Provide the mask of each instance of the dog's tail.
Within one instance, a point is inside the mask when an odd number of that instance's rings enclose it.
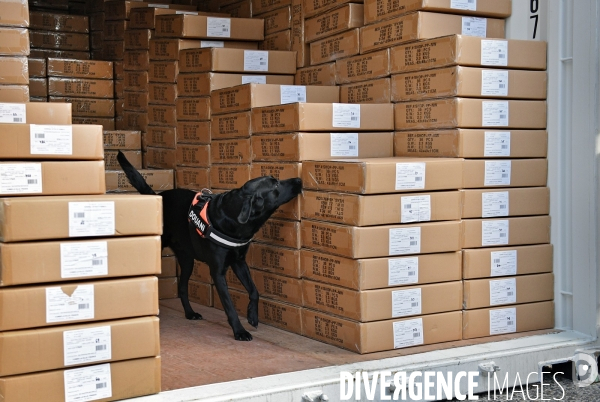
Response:
[[[118,151],[117,159],[126,176],[131,184],[139,193],[149,195],[156,195],[156,193],[147,183],[141,174],[134,168],[121,151]]]

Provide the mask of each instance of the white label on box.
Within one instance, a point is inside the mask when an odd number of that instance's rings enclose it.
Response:
[[[406,258],[388,259],[388,286],[404,285],[409,284],[413,284],[418,282],[418,257],[410,257]]]
[[[25,104],[5,103],[0,103],[0,123],[26,123],[26,108]]]
[[[511,131],[494,131],[490,132],[486,131],[484,134],[484,156],[489,157],[510,156],[511,149],[510,147]]]
[[[223,18],[207,17],[207,36],[229,38],[231,35],[231,18]]]
[[[85,320],[94,318],[94,285],[78,285],[71,295],[65,294],[61,287],[46,288],[46,323],[52,323]]]
[[[490,280],[490,305],[512,304],[516,303],[516,278],[508,278],[510,279],[494,280]]]
[[[482,218],[492,217],[509,216],[509,194],[507,190],[502,192],[488,192],[482,193]]]
[[[64,371],[65,402],[82,402],[110,398],[112,397],[112,389],[110,363],[99,365],[79,368]]]
[[[400,317],[414,315],[420,315],[422,310],[421,293],[421,288],[415,288],[417,289],[412,289],[392,291],[392,317]]]
[[[176,12],[175,13],[179,15],[198,15],[198,13],[193,11],[188,11],[176,10]]]
[[[490,335],[495,335],[508,333],[512,333],[516,332],[516,308],[508,308],[504,309],[490,310]]]
[[[420,253],[421,235],[421,227],[411,227],[409,228],[393,228],[389,229],[389,255],[393,255],[416,254]]]
[[[508,101],[482,101],[482,125],[487,127],[498,126],[509,126],[509,105]]]
[[[425,180],[426,164],[422,161],[417,163],[396,163],[396,173],[395,190],[424,189],[425,187]]]
[[[167,9],[170,7],[166,4],[154,4],[152,3],[147,5],[148,8],[160,8]]]
[[[283,104],[295,103],[299,102],[301,103],[305,103],[307,98],[306,91],[306,86],[298,85],[280,85],[280,103]]]
[[[394,340],[394,347],[395,349],[420,345],[424,344],[423,333],[423,325],[422,318],[417,318],[415,319],[393,322]]]
[[[330,133],[330,150],[331,148],[330,157],[358,157],[359,150],[358,147],[358,133]]]
[[[201,45],[200,48],[223,48],[224,46],[224,41],[201,41]]]
[[[349,104],[333,103],[332,127],[349,128],[360,128],[360,122],[361,118],[360,113],[360,104]]]
[[[72,125],[40,125],[30,124],[30,153],[33,154],[71,155],[72,155],[72,144],[73,140]]]
[[[5,195],[12,194],[42,193],[42,171],[40,163],[18,163],[16,164],[4,163],[0,165],[0,193]]]
[[[106,240],[99,242],[71,243],[60,243],[61,255],[61,278],[75,278],[108,275],[108,250]]]
[[[422,195],[420,196],[407,196],[401,197],[401,223],[431,221],[431,195]]]
[[[517,250],[507,250],[501,251],[491,252],[491,276],[495,277],[498,276],[502,276],[517,275]]]
[[[507,66],[508,52],[508,41],[504,40],[481,40],[481,65],[488,66]]]
[[[509,220],[494,220],[488,221],[484,220],[482,223],[482,246],[504,245],[508,245],[509,235]]]
[[[96,236],[111,235],[115,235],[115,208],[114,201],[106,202],[69,202],[69,237]]]
[[[486,18],[468,17],[462,17],[462,34],[467,36],[486,37],[487,29],[487,22]]]
[[[68,331],[63,331],[64,359],[65,366],[89,363],[107,360],[111,359],[111,326],[102,326],[93,328]]]
[[[268,71],[269,67],[268,56],[268,51],[262,51],[244,50],[244,71]]]
[[[477,0],[451,0],[451,5],[449,6],[453,9],[467,10],[476,11],[477,7]]]
[[[485,160],[484,185],[487,186],[506,186],[510,185],[511,181],[511,160]]]
[[[509,74],[507,70],[482,70],[482,81],[481,96],[508,96],[508,74]]]
[[[253,83],[262,84],[266,84],[267,78],[265,75],[255,75],[251,76],[242,76],[242,84]]]

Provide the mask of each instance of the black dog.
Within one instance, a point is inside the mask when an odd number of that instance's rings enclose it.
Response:
[[[281,181],[269,176],[250,180],[240,188],[220,194],[206,194],[184,189],[177,189],[161,192],[163,207],[163,233],[161,239],[162,247],[170,247],[174,252],[181,268],[181,273],[178,291],[187,319],[202,319],[201,315],[193,311],[188,298],[188,282],[193,270],[194,260],[202,261],[208,264],[212,278],[236,340],[251,341],[252,336],[241,324],[230,297],[225,277],[227,269],[231,266],[234,272],[247,291],[250,299],[247,311],[247,316],[250,326],[258,327],[258,292],[252,280],[245,258],[252,237],[275,211],[280,206],[295,198],[301,191],[302,186],[300,178],[295,178]],[[117,159],[133,187],[142,194],[156,194],[120,151]]]

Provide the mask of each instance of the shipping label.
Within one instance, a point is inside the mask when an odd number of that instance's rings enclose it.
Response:
[[[65,402],[84,402],[108,398],[112,398],[112,389],[110,364],[104,364],[81,368],[64,371]]]
[[[481,40],[481,65],[488,66],[508,66],[508,41],[504,40]]]
[[[409,196],[401,197],[401,223],[431,221],[431,195],[422,195],[420,196]]]
[[[499,276],[508,276],[517,274],[517,250],[507,250],[501,251],[491,252],[491,272],[490,276],[494,277]]]
[[[484,186],[509,186],[511,182],[511,160],[486,160],[484,168]]]
[[[422,318],[418,318],[416,319],[393,322],[394,340],[394,348],[396,349],[424,344],[423,331],[423,325]]]
[[[392,317],[400,317],[414,315],[420,315],[422,311],[421,288],[392,291]]]
[[[111,326],[102,326],[93,328],[68,331],[63,331],[64,361],[65,366],[89,363],[107,360],[111,359]]]
[[[224,41],[201,41],[200,46],[200,48],[223,48],[224,46]]]
[[[484,157],[506,157],[510,156],[511,150],[510,146],[511,136],[511,131],[493,131],[489,132],[487,130],[484,134]]]
[[[507,245],[509,241],[509,220],[482,220],[482,246]]]
[[[249,76],[242,76],[242,84],[253,83],[261,84],[265,84],[267,83],[266,76],[264,75],[251,75]]]
[[[393,228],[389,229],[389,255],[417,254],[420,253],[421,237],[421,227],[411,227],[409,228]]]
[[[65,294],[61,287],[46,288],[46,323],[57,323],[61,322],[86,320],[94,318],[94,285],[78,285],[71,295]]]
[[[408,257],[406,258],[397,258],[388,260],[388,286],[392,286],[414,284],[418,282],[419,262],[418,257]]]
[[[508,101],[482,101],[482,125],[485,127],[503,126],[505,127],[509,125],[509,105]]]
[[[361,117],[360,112],[360,104],[349,104],[333,103],[332,126],[342,128],[360,128],[361,125],[360,122]]]
[[[507,190],[502,192],[488,192],[482,193],[482,217],[484,218],[491,217],[508,216],[509,212],[509,194]]]
[[[6,195],[15,194],[29,194],[42,193],[42,169],[40,163],[0,163],[0,194]]]
[[[462,34],[467,36],[486,37],[487,29],[487,22],[486,18],[468,17],[462,17]]]
[[[516,303],[516,278],[508,278],[510,279],[494,280],[490,280],[490,305],[512,304]]]
[[[66,155],[72,155],[73,134],[71,125],[40,125],[30,124],[30,152],[32,155],[39,154]]]
[[[481,96],[508,96],[508,74],[509,74],[507,70],[482,70],[482,79]]]
[[[83,277],[108,275],[108,249],[106,240],[99,242],[71,243],[60,243],[61,257],[61,278],[78,278]]]
[[[244,50],[244,71],[261,71],[265,72],[269,70],[268,55],[269,55],[268,51],[260,51]]]
[[[229,38],[231,35],[231,18],[223,18],[207,17],[207,36]]]
[[[477,7],[477,0],[451,0],[451,5],[449,6],[453,9],[465,10],[476,11]]]
[[[283,104],[296,103],[300,102],[301,103],[305,103],[307,98],[306,91],[306,86],[296,85],[280,85],[280,103]]]
[[[396,175],[395,190],[400,190],[425,189],[425,183],[426,163],[422,162],[416,163],[396,163]]]
[[[358,157],[359,152],[358,143],[358,133],[330,133],[330,145],[331,149],[330,156],[333,157]]]
[[[0,123],[26,123],[26,104],[6,103],[0,103]]]
[[[512,333],[516,332],[516,308],[508,308],[504,309],[490,310],[490,335],[495,335],[508,333]]]
[[[69,237],[96,236],[102,236],[107,235],[111,236],[115,234],[115,208],[114,201],[106,202],[69,202]]]

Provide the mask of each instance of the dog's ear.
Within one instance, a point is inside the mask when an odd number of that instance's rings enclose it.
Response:
[[[250,217],[252,210],[252,205],[254,201],[255,197],[255,195],[251,196],[253,197],[248,197],[244,199],[241,210],[238,216],[237,220],[240,224],[244,224],[247,223]]]

